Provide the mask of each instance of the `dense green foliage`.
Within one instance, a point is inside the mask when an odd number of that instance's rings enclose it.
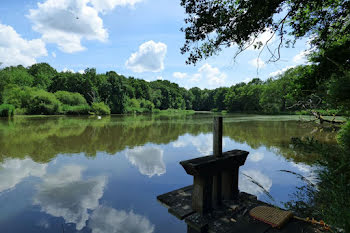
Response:
[[[94,114],[99,115],[108,115],[112,112],[110,112],[110,108],[105,104],[102,102],[95,102],[93,103],[92,104],[91,109]]]
[[[339,143],[344,149],[345,150],[349,151],[350,149],[350,121],[348,121],[342,128],[339,132],[338,137],[338,141]]]
[[[65,91],[58,91],[55,93],[55,97],[63,104],[71,106],[82,105],[88,104],[87,103],[85,99],[81,94],[77,93],[73,93]]]
[[[87,115],[91,113],[92,113],[91,108],[91,106],[87,104],[83,104],[85,105],[77,105],[73,106],[67,105],[62,105],[61,112],[62,113],[68,115]]]
[[[6,117],[13,116],[15,111],[15,107],[13,105],[7,104],[1,104],[0,107],[0,117]]]
[[[50,93],[43,90],[34,90],[30,92],[29,101],[28,107],[27,110],[29,114],[43,114],[47,115],[58,114],[60,111],[61,104],[59,100],[57,99],[53,93]]]
[[[139,99],[131,98],[133,99],[128,99],[127,103],[127,107],[125,108],[125,112],[128,113],[148,113],[153,112],[154,106],[154,105],[151,101],[143,99]]]
[[[68,72],[58,72],[46,63],[40,63],[27,68],[20,66],[14,67],[10,67],[0,70],[0,103],[12,104],[17,108],[16,113],[25,114],[84,114],[98,112],[105,113],[140,113],[151,112],[157,109],[165,110],[170,108],[179,109],[191,109],[192,105],[192,94],[184,88],[180,88],[177,84],[166,81],[159,81],[149,82],[131,77],[127,78],[112,71],[102,74],[97,74],[95,69],[86,69],[84,74]]]
[[[16,107],[16,114],[89,114],[92,104],[102,102],[108,106],[111,113],[146,113],[160,110],[173,109],[205,111],[254,112],[273,114],[303,110],[303,106],[294,106],[297,102],[307,101],[311,95],[317,95],[323,101],[316,107],[326,114],[348,114],[350,107],[350,77],[349,72],[332,73],[331,78],[319,80],[316,75],[318,71],[316,65],[308,65],[291,68],[282,74],[263,81],[257,78],[247,83],[239,83],[230,87],[223,87],[211,90],[207,89],[203,90],[195,87],[188,90],[166,80],[160,80],[149,82],[131,77],[127,78],[112,71],[104,74],[96,74],[95,69],[87,69],[84,74],[67,72],[57,72],[47,64],[43,63],[26,68],[20,66],[7,68],[0,70],[0,103],[10,104]],[[32,76],[34,68],[36,75],[40,74],[40,79]],[[44,71],[39,71],[41,66]]]

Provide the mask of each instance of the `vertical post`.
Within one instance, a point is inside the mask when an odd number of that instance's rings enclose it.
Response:
[[[214,156],[222,156],[222,138],[223,128],[222,130],[223,124],[223,118],[221,117],[214,117],[213,132],[213,152]]]
[[[213,155],[216,156],[221,157],[222,155],[222,147],[223,119],[222,117],[214,117],[213,126]],[[222,177],[221,173],[220,173],[213,177],[213,204],[214,206],[219,205],[221,204],[222,194]]]

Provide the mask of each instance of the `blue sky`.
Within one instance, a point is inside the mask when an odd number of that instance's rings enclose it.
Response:
[[[233,61],[236,46],[226,49],[219,55],[200,62],[195,66],[185,64],[186,56],[180,53],[180,49],[184,42],[184,34],[179,30],[184,25],[185,11],[180,5],[180,0],[33,0],[1,0],[0,11],[0,62],[5,66],[22,64],[28,66],[36,62],[47,62],[59,71],[66,70],[81,72],[86,68],[96,68],[99,73],[113,70],[126,76],[132,76],[150,81],[158,79],[169,80],[187,88],[195,86],[211,89],[222,86],[228,86],[257,77],[264,80],[273,75],[281,72],[287,68],[306,63],[305,57],[306,39],[298,41],[294,48],[283,48],[280,62],[268,63],[269,54],[264,51],[258,61],[258,50],[249,49],[240,55]],[[268,35],[264,35],[260,39],[265,42]],[[271,46],[279,41],[276,39],[271,42]]]

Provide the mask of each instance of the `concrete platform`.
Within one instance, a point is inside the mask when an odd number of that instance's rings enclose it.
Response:
[[[257,200],[256,196],[246,193],[240,192],[237,201],[228,200],[224,200],[221,206],[215,208],[210,214],[202,215],[194,211],[191,206],[193,186],[187,186],[159,196],[156,199],[167,208],[169,212],[180,220],[184,220],[188,226],[188,233],[271,233],[296,233],[300,232],[307,233],[323,232],[318,227],[302,221],[292,220],[280,229],[273,228],[269,225],[256,220],[249,216],[249,211],[254,207],[269,204]]]

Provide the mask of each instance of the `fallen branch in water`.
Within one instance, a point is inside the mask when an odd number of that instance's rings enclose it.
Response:
[[[291,106],[287,107],[287,109],[292,109],[296,107],[301,107],[305,110],[307,111],[318,120],[319,120],[321,125],[322,124],[325,122],[332,124],[336,124],[338,125],[343,124],[346,122],[344,121],[335,120],[336,117],[333,113],[333,119],[329,120],[322,116],[321,113],[313,109],[318,109],[319,107],[322,103],[322,98],[314,94],[311,94],[307,100],[303,101],[298,101],[298,102]]]
[[[343,124],[346,122],[344,121],[339,121],[335,120],[335,116],[333,114],[333,119],[331,120],[326,119],[318,112],[314,110],[310,110],[310,111],[312,114],[312,115],[316,117],[316,119],[320,120],[320,124],[323,124],[325,122],[333,124]]]

